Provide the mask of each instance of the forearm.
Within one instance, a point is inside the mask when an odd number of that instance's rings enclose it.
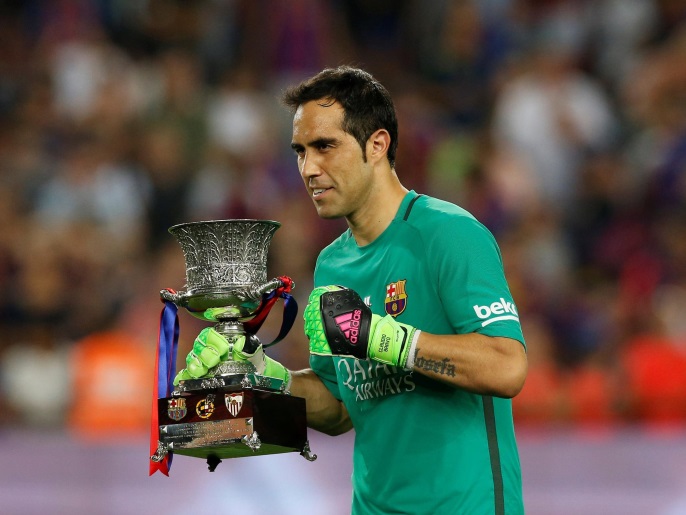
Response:
[[[527,371],[527,362],[525,350],[521,343],[513,339],[490,337],[474,333],[463,335],[438,335],[422,332],[418,337],[413,370],[433,379],[476,393],[508,398],[514,397],[522,389]]]
[[[290,391],[292,395],[305,398],[307,419],[308,426],[331,436],[339,435],[350,430],[353,427],[344,404],[336,399],[311,369],[292,372],[292,381]]]

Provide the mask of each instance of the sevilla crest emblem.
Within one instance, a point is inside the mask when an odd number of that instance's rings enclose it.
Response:
[[[243,393],[242,392],[236,393],[225,394],[225,404],[229,412],[233,417],[237,416],[241,409],[243,404]]]

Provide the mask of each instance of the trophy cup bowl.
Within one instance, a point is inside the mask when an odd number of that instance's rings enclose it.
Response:
[[[262,293],[275,285],[267,281],[267,260],[268,248],[275,231],[282,225],[276,221],[262,220],[220,220],[216,221],[193,222],[176,225],[170,228],[169,232],[177,239],[183,250],[186,266],[187,291],[178,294],[178,304],[196,314],[211,308],[226,308],[226,313],[220,315],[222,319],[246,318],[252,315],[259,304]]]
[[[244,323],[254,317],[263,302],[264,296],[283,286],[282,279],[267,280],[267,259],[269,244],[280,223],[268,220],[216,220],[185,223],[173,226],[169,230],[182,247],[186,269],[186,290],[178,292],[163,289],[160,293],[162,298],[184,308],[195,317],[215,324],[214,328],[229,341],[229,358],[210,370],[204,378],[181,381],[170,397],[158,399],[159,449],[150,459],[161,460],[168,452],[206,458],[211,472],[223,458],[298,451],[308,460],[316,459],[310,454],[306,434],[305,399],[285,394],[282,382],[275,379],[256,375],[254,366],[249,362],[231,360],[231,350],[237,338],[246,334]]]

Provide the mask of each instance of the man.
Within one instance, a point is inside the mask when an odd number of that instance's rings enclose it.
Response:
[[[520,468],[513,427],[510,399],[521,390],[528,366],[518,314],[505,279],[499,250],[491,233],[462,208],[403,188],[395,172],[397,124],[393,103],[386,89],[365,71],[344,66],[323,71],[285,93],[283,102],[294,110],[292,146],[307,190],[321,218],[346,218],[349,229],[319,254],[314,276],[315,289],[305,310],[305,331],[310,339],[311,369],[292,372],[265,355],[253,339],[241,340],[232,351],[234,359],[249,359],[261,373],[288,381],[291,394],[306,398],[308,426],[333,436],[355,428],[352,513],[359,514],[523,514]],[[228,349],[224,339],[209,328],[201,333],[178,379],[203,375]]]

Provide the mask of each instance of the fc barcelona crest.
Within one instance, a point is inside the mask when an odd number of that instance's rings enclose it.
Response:
[[[238,393],[230,393],[225,394],[225,404],[228,410],[234,418],[237,416],[241,409],[243,404],[243,393],[242,392]]]
[[[406,280],[401,280],[396,282],[391,283],[386,286],[385,309],[386,313],[394,317],[398,316],[400,314],[405,310],[407,302],[407,295],[405,290]]]
[[[168,400],[168,409],[167,413],[169,418],[173,420],[178,421],[182,419],[187,414],[186,399],[182,398],[172,398]]]

